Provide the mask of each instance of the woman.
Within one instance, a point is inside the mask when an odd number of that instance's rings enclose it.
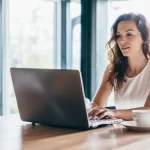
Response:
[[[118,18],[115,22],[112,27],[112,36],[106,45],[108,52],[108,56],[110,64],[107,67],[101,84],[95,96],[90,105],[90,109],[88,113],[90,118],[92,118],[96,116],[100,119],[104,117],[113,118],[120,118],[126,120],[132,120],[132,110],[139,109],[150,109],[150,61],[149,59],[150,55],[149,40],[150,36],[148,23],[145,18],[142,14],[128,13],[129,14],[124,14],[118,17]],[[115,102],[116,110],[111,110],[104,108],[109,96],[113,90],[114,88],[114,98]]]

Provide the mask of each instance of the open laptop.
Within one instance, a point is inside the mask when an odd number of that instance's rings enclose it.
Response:
[[[88,118],[84,97],[85,99],[82,81],[81,74],[78,70],[46,69],[40,69],[18,68],[11,68],[10,70],[16,97],[20,115],[21,119],[24,121],[43,124],[47,125],[63,127],[69,127],[73,128],[88,129],[92,127],[97,127],[100,125],[112,124],[121,122],[121,119],[105,119],[99,120],[95,119],[90,121]]]

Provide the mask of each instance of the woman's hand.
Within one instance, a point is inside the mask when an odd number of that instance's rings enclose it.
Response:
[[[92,108],[88,111],[88,115],[90,118],[91,119],[95,117],[98,117],[100,119],[107,117],[108,118],[115,118],[115,110],[111,110],[104,108],[100,107],[97,106],[97,107]]]
[[[87,111],[88,113],[94,108],[98,107],[98,104],[94,103],[96,102],[92,102],[88,104],[87,107]]]

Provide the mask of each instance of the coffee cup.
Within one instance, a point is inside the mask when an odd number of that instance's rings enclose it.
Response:
[[[136,125],[140,127],[150,127],[150,110],[132,110],[132,112],[133,120],[134,120]]]

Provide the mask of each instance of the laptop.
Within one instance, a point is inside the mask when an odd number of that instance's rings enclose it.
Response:
[[[103,125],[119,123],[123,120],[120,119],[105,119],[99,120],[95,118],[92,121],[88,118],[86,106],[82,80],[80,71],[76,70],[51,69],[42,69],[20,68],[11,68],[10,70],[17,102],[18,107],[20,116],[22,120],[34,123],[38,123],[52,126],[63,127],[83,129],[95,128],[99,126]]]

